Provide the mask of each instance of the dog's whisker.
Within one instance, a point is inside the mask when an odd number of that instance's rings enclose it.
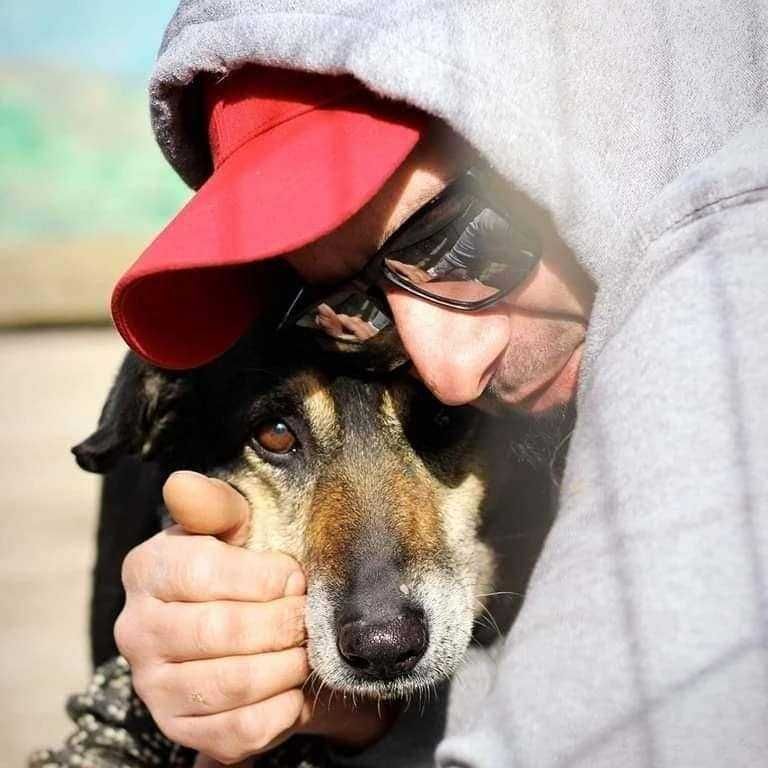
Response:
[[[317,707],[318,701],[324,685],[324,681],[316,671],[313,669],[305,682],[305,686],[308,682],[310,689],[314,694],[313,698],[312,711],[313,717]]]
[[[302,685],[302,692],[306,692],[308,690],[314,690],[314,681],[317,676],[316,670],[310,670],[309,674],[305,680]]]
[[[437,683],[436,681],[433,681],[429,684],[428,689],[428,695],[433,695],[436,700],[438,696]]]
[[[498,637],[501,638],[503,637],[503,633],[500,628],[495,618],[488,608],[479,600],[475,598],[475,600],[481,608],[481,610],[485,615],[491,623],[491,628],[496,632]]]
[[[562,473],[558,467],[558,463],[561,457],[561,451],[568,446],[570,440],[573,434],[574,430],[573,428],[568,431],[558,443],[552,452],[548,467],[550,480],[553,486],[559,491],[561,484],[561,477]]]
[[[479,594],[475,595],[475,598],[482,598],[496,596],[506,596],[510,597],[523,598],[525,594],[521,593],[512,591],[498,591],[496,592],[491,592]]]
[[[491,629],[490,623],[486,617],[482,615],[478,615],[475,619],[474,622],[478,627],[487,629]]]

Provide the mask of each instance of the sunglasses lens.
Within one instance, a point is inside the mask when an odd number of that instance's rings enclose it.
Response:
[[[465,306],[489,303],[496,297],[504,296],[525,280],[538,261],[538,243],[533,235],[513,226],[509,221],[488,208],[479,208],[466,213],[443,229],[420,242],[395,252],[384,260],[385,268],[394,282],[414,287],[420,293],[449,303],[455,301]]]
[[[381,309],[371,296],[353,289],[336,292],[329,296],[324,297],[323,301],[310,307],[301,314],[294,324],[298,327],[319,332],[335,340],[347,342],[366,342],[392,324],[389,318]]]
[[[431,274],[431,270],[392,259],[386,259],[384,263],[391,274],[397,275],[400,280],[418,289],[424,293],[442,300],[477,303],[483,302],[503,293],[499,288],[487,285],[477,280],[466,279],[458,269],[452,270],[453,274]]]

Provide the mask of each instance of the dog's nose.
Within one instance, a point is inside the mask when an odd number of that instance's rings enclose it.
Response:
[[[428,642],[428,632],[423,612],[408,608],[393,618],[384,620],[371,620],[357,619],[341,623],[338,630],[338,649],[349,665],[367,676],[383,679],[393,678],[413,669],[426,650]]]

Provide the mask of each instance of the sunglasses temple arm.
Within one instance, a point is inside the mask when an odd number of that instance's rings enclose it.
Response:
[[[303,297],[305,292],[305,288],[303,285],[298,291],[296,295],[290,304],[287,310],[280,321],[277,326],[277,331],[279,332],[283,330]]]

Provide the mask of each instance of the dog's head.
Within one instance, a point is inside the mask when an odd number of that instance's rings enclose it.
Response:
[[[74,449],[79,464],[90,471],[105,472],[124,454],[136,454],[159,463],[167,473],[178,468],[195,469],[228,481],[246,497],[253,513],[248,548],[282,550],[302,562],[308,577],[307,624],[311,664],[322,682],[336,689],[385,697],[400,696],[432,685],[453,672],[468,646],[482,594],[488,592],[493,569],[491,552],[478,535],[486,485],[483,453],[478,443],[479,417],[473,409],[443,407],[408,375],[363,378],[270,360],[251,346],[242,347],[213,364],[187,373],[164,372],[128,355],[105,405],[97,432]]]

